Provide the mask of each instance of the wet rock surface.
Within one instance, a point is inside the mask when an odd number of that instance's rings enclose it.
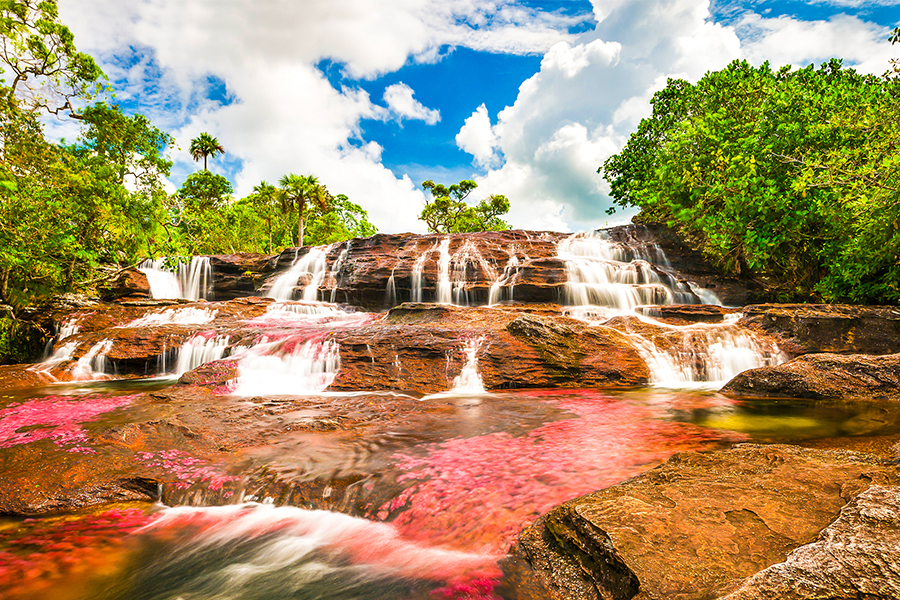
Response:
[[[845,354],[888,354],[900,352],[900,308],[891,307],[807,304],[767,304],[746,306],[743,310],[743,324],[782,336],[788,342],[784,349],[794,354],[825,352]]]
[[[681,600],[713,598],[732,592],[736,582],[783,561],[792,550],[815,541],[820,532],[837,518],[844,505],[873,484],[897,485],[900,481],[895,465],[887,465],[869,455],[843,451],[821,451],[781,445],[765,446],[745,444],[723,452],[677,454],[661,466],[621,484],[568,502],[550,512],[523,533],[513,553],[530,561],[554,598],[592,598]]]
[[[784,562],[771,566],[748,579],[734,592],[726,596],[721,600],[811,600],[825,598],[832,600],[856,600],[860,598],[875,600],[888,600],[900,597],[900,487],[874,485],[853,499],[842,509],[839,517],[819,534],[817,541],[793,550]]]
[[[900,399],[900,354],[882,355],[846,355],[823,353],[803,355],[781,365],[748,370],[741,373],[725,385],[721,392],[728,395],[749,397],[800,398],[820,399],[827,398],[848,399],[852,398],[889,399]]]

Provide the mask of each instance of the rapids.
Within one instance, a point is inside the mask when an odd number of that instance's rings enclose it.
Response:
[[[18,506],[38,507],[48,499],[101,493],[133,502],[119,506],[80,504],[74,515],[0,520],[0,596],[16,600],[34,599],[403,598],[484,599],[546,597],[546,592],[529,584],[528,569],[506,555],[522,528],[562,502],[637,476],[679,452],[722,448],[738,442],[804,442],[900,433],[900,410],[888,403],[823,407],[796,402],[768,403],[731,400],[713,391],[742,370],[783,362],[789,357],[775,343],[741,325],[738,311],[724,308],[714,292],[678,275],[660,248],[637,238],[613,239],[602,231],[556,238],[554,260],[567,274],[560,307],[509,304],[526,298],[519,285],[536,264],[531,238],[493,249],[446,236],[387,267],[376,296],[392,306],[405,299],[431,303],[431,309],[402,307],[382,315],[334,303],[337,288],[354,280],[351,243],[297,251],[264,285],[269,297],[168,307],[131,305],[115,318],[88,309],[66,317],[45,361],[29,367],[43,387],[0,391],[0,464],[10,481],[20,481]],[[526,350],[559,372],[568,349],[541,339],[534,351],[504,328],[480,328],[478,319],[516,319],[547,331],[580,331],[621,341],[650,371],[646,386],[628,389],[534,389],[531,372],[515,373]],[[201,299],[212,293],[208,258],[200,257],[169,272],[158,262],[143,265],[155,297]],[[679,322],[647,305],[715,305],[718,322]],[[50,472],[63,463],[72,481],[40,483],[49,489],[25,488],[37,472]],[[520,389],[499,389],[487,376],[490,369],[508,368]],[[377,387],[347,389],[351,370],[357,378],[386,373]],[[463,321],[432,322],[452,307]],[[9,490],[0,490],[0,501],[12,502]]]

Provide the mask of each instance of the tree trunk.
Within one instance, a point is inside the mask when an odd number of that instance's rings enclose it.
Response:
[[[0,271],[0,301],[6,304],[11,304],[8,294],[8,284],[11,267],[9,266],[4,266]]]
[[[207,161],[208,155],[206,154],[203,155],[204,159],[204,170],[207,171],[208,171],[207,165]]]
[[[303,247],[304,228],[303,211],[304,207],[304,203],[301,199],[298,202],[298,246]]]

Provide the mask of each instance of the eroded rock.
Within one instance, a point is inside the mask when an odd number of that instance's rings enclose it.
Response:
[[[816,541],[792,551],[784,562],[771,566],[746,580],[736,591],[726,596],[721,600],[814,600],[825,598],[832,600],[892,600],[900,597],[900,487],[874,485],[848,503],[841,511],[840,516],[821,533]]]
[[[701,600],[727,593],[736,582],[784,560],[791,550],[814,541],[821,530],[834,520],[846,503],[873,483],[896,485],[900,480],[896,469],[869,455],[842,451],[811,450],[789,446],[765,446],[745,444],[723,452],[677,454],[663,465],[629,481],[571,501],[551,511],[523,533],[513,553],[529,560],[555,599],[576,598],[662,600]]]
[[[900,354],[877,356],[856,354],[846,355],[824,353],[803,355],[781,365],[748,370],[741,373],[725,385],[721,392],[727,395],[756,397],[809,398],[814,399],[835,398],[839,399],[854,398],[900,399]]]

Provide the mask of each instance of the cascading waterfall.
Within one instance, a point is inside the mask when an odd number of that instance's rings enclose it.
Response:
[[[633,247],[611,240],[605,231],[595,231],[575,234],[558,243],[558,256],[566,262],[568,278],[566,289],[566,301],[568,305],[583,306],[603,306],[625,311],[630,311],[641,305],[676,304],[698,303],[698,298],[689,287],[659,269],[654,269],[651,262],[664,266],[667,262],[663,252],[653,245],[642,247]]]
[[[349,252],[349,241],[348,244],[341,252],[338,258],[332,266],[330,273],[331,278],[334,283],[331,291],[330,302],[334,303],[336,299],[336,294],[339,283],[339,277],[341,277],[341,270]]]
[[[164,325],[201,325],[213,321],[218,314],[218,310],[213,310],[202,308],[186,307],[178,309],[170,309],[163,311],[146,315],[120,327],[126,328],[149,327],[156,327]]]
[[[478,394],[485,392],[483,381],[478,371],[478,364],[477,355],[484,341],[483,337],[466,340],[463,350],[466,357],[466,362],[461,371],[459,376],[454,379],[451,391],[455,393]]]
[[[173,375],[179,376],[208,362],[221,359],[228,348],[229,336],[212,336],[196,335],[189,339],[178,351]]]
[[[240,359],[234,394],[240,396],[289,395],[322,392],[332,383],[337,374],[340,364],[339,345],[333,342],[324,340],[320,338],[308,340],[279,340],[272,343],[265,339],[240,354],[233,355]]]
[[[209,256],[194,256],[188,265],[178,261],[174,272],[166,268],[164,259],[146,260],[139,265],[138,270],[146,275],[151,289],[151,293],[154,299],[183,299],[196,300],[205,299],[208,295],[211,282],[211,268]]]
[[[394,273],[396,269],[396,265],[392,270],[386,286],[385,297],[385,307],[394,307],[397,303],[397,296]]]
[[[514,288],[515,279],[519,272],[520,262],[515,253],[512,253],[502,273],[494,282],[491,286],[489,293],[488,305],[494,305],[504,300],[513,300]]]
[[[328,272],[326,258],[331,247],[311,247],[308,252],[294,262],[289,270],[277,278],[267,296],[279,300],[285,301],[292,300],[294,296],[294,290],[300,281],[301,277],[306,276],[309,281],[304,285],[300,299],[306,301],[316,301],[318,297],[318,288]]]
[[[104,378],[106,367],[106,356],[113,345],[113,340],[105,339],[92,346],[85,355],[78,359],[75,366],[71,370],[72,381],[90,381]]]
[[[79,333],[81,328],[76,319],[73,318],[66,321],[60,326],[57,341],[61,341],[78,333]]]
[[[423,302],[423,274],[426,261],[429,254],[437,250],[437,244],[417,257],[412,269],[411,276],[411,300],[414,302]]]
[[[453,300],[453,292],[450,280],[450,261],[451,259],[449,251],[450,237],[442,239],[438,247],[439,256],[437,265],[436,298],[436,302],[440,304],[452,304]]]

